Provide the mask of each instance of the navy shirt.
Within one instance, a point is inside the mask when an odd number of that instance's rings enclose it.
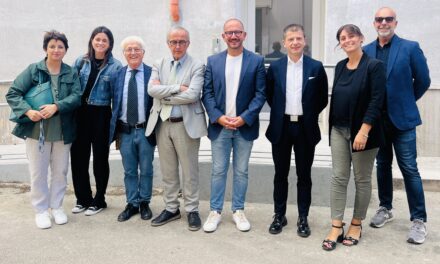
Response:
[[[377,41],[376,50],[376,58],[384,63],[385,69],[387,69],[387,67],[389,56],[390,50],[394,36],[393,36],[389,42],[382,47],[381,45],[380,47],[379,41]]]

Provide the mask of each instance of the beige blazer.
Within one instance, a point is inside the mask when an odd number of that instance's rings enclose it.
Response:
[[[148,86],[148,94],[153,97],[153,105],[150,111],[150,114],[145,135],[148,136],[153,132],[157,124],[160,119],[159,114],[164,104],[176,105],[180,105],[183,117],[184,126],[186,131],[191,138],[199,138],[207,135],[207,127],[204,109],[200,101],[204,80],[204,73],[205,67],[203,63],[193,58],[187,54],[183,64],[181,64],[177,84],[168,85],[168,79],[171,71],[171,67],[172,58],[164,58],[160,60],[153,65],[152,71]],[[189,87],[186,91],[182,92],[180,90],[181,84]],[[156,86],[152,84],[152,80],[159,80],[161,84]]]

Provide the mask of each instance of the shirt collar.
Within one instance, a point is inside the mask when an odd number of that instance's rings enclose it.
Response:
[[[143,67],[144,69],[143,64],[142,62],[136,69],[139,71],[137,72],[143,72]],[[128,64],[127,66],[127,72],[131,72],[129,71],[133,70]]]
[[[179,62],[181,66],[182,65],[185,63],[185,62],[188,56],[187,55],[186,53],[183,57],[178,60],[176,60],[172,57],[171,56],[170,61],[172,65],[176,62]]]
[[[390,47],[395,37],[395,34],[394,34],[390,41],[382,47],[380,45],[379,40],[377,37],[376,46],[376,47],[381,48],[386,48]]]
[[[292,65],[301,66],[303,63],[303,53],[300,58],[297,62],[295,62],[292,60],[291,59],[289,56],[287,56],[288,60],[288,65]]]

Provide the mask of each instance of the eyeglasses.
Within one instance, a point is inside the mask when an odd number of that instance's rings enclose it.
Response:
[[[184,46],[189,42],[185,40],[170,40],[172,41],[168,41],[168,44],[171,46],[175,46],[179,45],[180,46]]]
[[[228,37],[232,37],[234,35],[237,37],[241,37],[241,36],[243,33],[243,31],[225,31],[224,34]]]
[[[382,21],[384,20],[387,22],[385,23],[390,23],[394,21],[395,17],[390,16],[388,17],[375,17],[375,22],[380,23],[384,22]]]
[[[128,48],[123,51],[126,53],[133,53],[138,54],[143,52],[143,49],[137,48]]]

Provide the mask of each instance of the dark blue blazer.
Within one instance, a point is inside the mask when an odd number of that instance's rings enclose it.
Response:
[[[116,138],[117,133],[116,130],[116,125],[119,117],[122,110],[122,101],[125,78],[125,76],[127,69],[127,65],[114,73],[110,80],[111,89],[112,111],[112,116],[111,118],[109,135],[110,145]],[[147,91],[148,83],[151,73],[151,68],[143,63],[144,71],[144,78],[145,100],[144,98],[146,122],[148,120],[150,111],[153,101],[153,97],[149,96]],[[152,138],[148,137],[149,144],[155,145],[154,132]]]
[[[386,103],[388,116],[394,125],[400,130],[406,130],[414,128],[422,123],[416,102],[426,91],[429,87],[431,81],[429,75],[429,71],[425,57],[417,42],[403,39],[395,35],[392,40],[390,50],[386,72],[387,81],[386,90]],[[365,52],[372,58],[376,58],[377,39],[363,48]]]
[[[302,95],[303,121],[304,126],[308,143],[314,146],[320,141],[321,137],[318,121],[318,117],[320,113],[326,106],[328,102],[328,82],[326,73],[321,62],[304,55],[303,58],[303,72]],[[277,144],[281,138],[283,126],[283,121],[286,105],[286,79],[288,58],[285,55],[284,57],[272,63],[269,68],[266,77],[266,85],[267,103],[271,106],[270,121],[268,128],[265,135],[272,144]]]
[[[265,93],[265,71],[263,57],[257,55],[245,49],[244,50],[239,85],[236,100],[236,110],[237,116],[241,116],[245,122],[243,126],[239,128],[240,133],[247,141],[255,140],[259,134],[259,113],[266,100]],[[202,101],[209,117],[208,138],[212,140],[216,139],[223,127],[217,123],[217,119],[225,114],[225,99],[226,89],[225,70],[227,50],[220,53],[209,57],[205,72]]]

